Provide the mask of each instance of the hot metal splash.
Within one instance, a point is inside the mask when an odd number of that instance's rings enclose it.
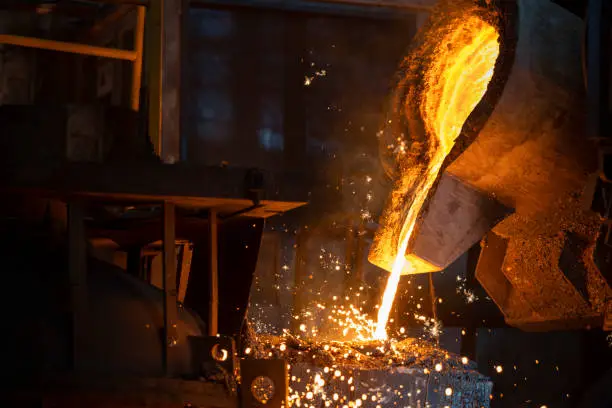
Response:
[[[386,342],[370,341],[327,342],[306,341],[286,333],[282,336],[260,335],[247,352],[255,358],[284,358],[289,365],[290,379],[289,399],[292,406],[303,407],[370,407],[374,408],[389,407],[488,407],[493,383],[477,372],[475,365],[468,360],[447,352],[426,341],[408,338]]]
[[[426,86],[422,93],[421,110],[429,146],[425,155],[420,160],[419,166],[411,166],[402,171],[384,216],[381,231],[377,235],[372,251],[380,266],[388,268],[388,261],[380,265],[380,258],[394,257],[390,270],[390,274],[379,311],[375,338],[383,340],[387,338],[386,326],[401,275],[436,271],[434,267],[423,260],[406,254],[419,215],[428,196],[438,177],[445,159],[450,152],[468,116],[482,98],[492,77],[499,50],[498,33],[494,27],[478,16],[466,16],[464,20],[458,23],[442,37],[435,52],[437,56],[429,66],[424,79]],[[400,156],[399,161],[405,160]]]
[[[451,150],[469,115],[482,98],[492,77],[499,51],[498,32],[487,18],[487,13],[473,3],[462,0],[456,3],[471,4],[450,17],[444,16],[444,23],[427,32],[436,34],[417,53],[407,58],[406,77],[399,81],[394,115],[399,118],[397,126],[392,128],[390,141],[386,147],[393,162],[396,184],[381,220],[381,225],[371,249],[369,259],[372,263],[390,272],[384,293],[377,307],[377,319],[372,319],[364,309],[364,302],[357,290],[342,297],[334,296],[329,306],[324,300],[294,314],[295,329],[276,336],[258,330],[242,353],[258,358],[284,358],[290,366],[290,405],[300,407],[423,407],[488,407],[493,383],[476,371],[476,367],[464,357],[454,355],[438,347],[435,342],[407,337],[404,329],[394,335],[388,335],[387,326],[401,275],[434,271],[433,266],[422,260],[406,254],[418,218]],[[415,312],[415,320],[426,327],[434,339],[440,334],[440,324],[434,319]],[[412,74],[418,71],[422,85],[414,89],[409,86]],[[321,336],[322,326],[333,326],[332,335]],[[411,112],[408,105],[418,99],[419,112]],[[414,116],[423,119],[415,124]],[[336,268],[343,269],[338,262]]]

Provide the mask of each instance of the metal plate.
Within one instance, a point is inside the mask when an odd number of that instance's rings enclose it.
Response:
[[[241,382],[241,391],[243,407],[258,407],[275,408],[288,407],[288,370],[286,361],[281,359],[243,359],[240,363],[242,384]]]

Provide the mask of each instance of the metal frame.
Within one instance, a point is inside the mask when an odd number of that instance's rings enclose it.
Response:
[[[4,34],[0,34],[0,44],[12,45],[63,52],[129,61],[133,63],[132,79],[131,102],[131,108],[136,111],[139,109],[142,67],[143,43],[146,12],[145,6],[138,6],[137,11],[136,27],[134,31],[135,39],[135,50],[125,50],[68,42],[57,41],[44,39]]]

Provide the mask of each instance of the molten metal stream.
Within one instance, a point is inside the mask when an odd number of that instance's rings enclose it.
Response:
[[[375,338],[381,340],[387,339],[386,327],[403,268],[418,272],[417,265],[406,258],[406,251],[419,214],[428,195],[437,178],[445,158],[449,153],[467,118],[482,98],[493,75],[495,63],[499,54],[498,33],[494,27],[478,17],[470,16],[444,37],[440,42],[434,62],[425,75],[427,87],[421,102],[421,113],[433,147],[426,171],[420,180],[401,180],[416,185],[414,198],[404,222],[395,260],[392,268],[378,313]],[[409,178],[414,176],[406,174],[402,176]]]

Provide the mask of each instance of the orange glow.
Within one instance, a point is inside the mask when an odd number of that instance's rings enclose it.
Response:
[[[378,318],[374,338],[381,340],[387,339],[386,328],[401,274],[431,271],[430,266],[414,256],[406,257],[406,251],[417,220],[427,197],[437,178],[444,162],[469,115],[482,98],[493,75],[495,62],[499,54],[498,34],[495,28],[477,16],[467,16],[466,19],[445,35],[438,44],[434,61],[425,74],[425,87],[420,103],[422,116],[431,145],[427,165],[424,172],[405,171],[394,193],[392,200],[405,200],[398,192],[410,190],[405,186],[414,186],[412,201],[402,226],[395,258],[378,313]]]

